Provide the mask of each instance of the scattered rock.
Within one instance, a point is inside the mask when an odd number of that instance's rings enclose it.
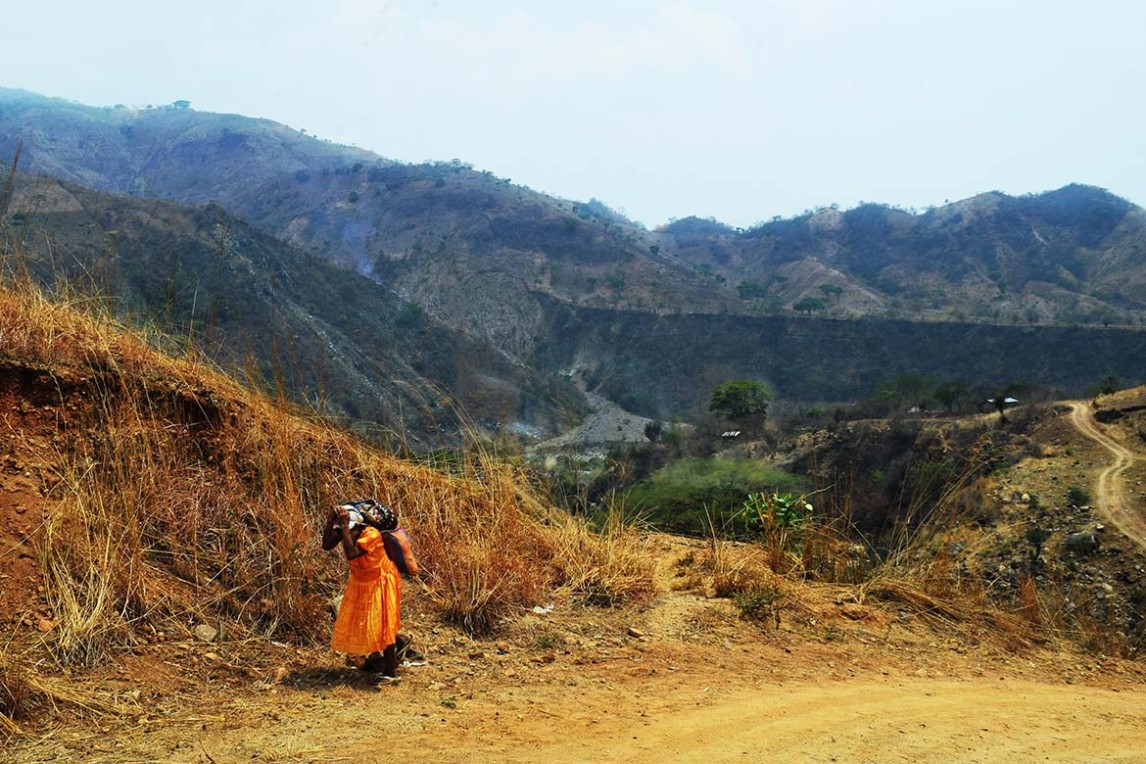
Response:
[[[56,626],[49,618],[41,618],[36,621],[36,629],[42,633],[46,633],[52,630]]]
[[[627,631],[627,636],[634,638],[640,638],[645,636],[644,632],[634,627],[629,627]]]
[[[1098,551],[1100,544],[1099,538],[1094,531],[1079,531],[1068,536],[1065,543],[1067,550],[1076,555],[1087,556],[1093,554]]]
[[[193,629],[193,634],[197,640],[210,643],[214,641],[218,634],[218,631],[214,628],[206,624],[199,624]]]

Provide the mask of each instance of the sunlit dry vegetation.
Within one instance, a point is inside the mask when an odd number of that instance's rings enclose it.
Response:
[[[515,469],[473,450],[452,473],[394,457],[304,413],[245,389],[188,351],[176,359],[155,350],[156,338],[132,331],[99,309],[100,302],[49,295],[26,280],[9,281],[0,292],[0,332],[5,366],[49,370],[54,381],[58,426],[51,455],[50,509],[38,543],[47,598],[56,622],[47,646],[60,663],[97,664],[118,648],[201,622],[215,625],[229,638],[258,635],[315,644],[329,636],[328,598],[340,591],[346,563],[320,550],[317,540],[328,507],[349,498],[371,496],[395,506],[416,542],[428,600],[443,618],[477,634],[495,629],[502,618],[562,587],[574,598],[611,603],[647,596],[652,590],[652,565],[639,551],[641,538],[623,527],[592,532],[584,521],[552,508]]]
[[[497,633],[535,605],[553,600],[608,607],[647,601],[656,591],[658,555],[644,530],[628,516],[627,497],[616,491],[585,515],[558,509],[523,468],[476,445],[437,461],[402,458],[356,438],[310,412],[243,386],[211,364],[191,343],[132,326],[106,309],[105,301],[57,286],[50,293],[28,278],[7,277],[0,291],[0,375],[13,388],[39,385],[29,409],[50,432],[42,482],[46,519],[34,536],[44,608],[53,622],[31,641],[10,639],[0,651],[0,736],[17,732],[28,709],[110,713],[104,706],[33,666],[94,667],[143,644],[188,637],[199,623],[211,626],[223,641],[273,641],[320,646],[329,636],[331,599],[341,591],[346,572],[341,555],[321,552],[318,540],[328,507],[351,498],[374,497],[397,508],[415,543],[423,574],[415,586],[426,614],[474,636]],[[678,563],[674,587],[730,600],[743,619],[767,631],[784,625],[816,630],[825,609],[865,619],[866,608],[916,616],[935,629],[994,640],[1015,650],[1058,639],[1113,654],[1136,655],[1142,633],[1112,633],[1101,602],[1068,602],[1057,578],[1067,569],[1040,557],[1047,536],[993,518],[993,476],[1031,445],[1006,458],[1001,435],[986,424],[970,422],[961,441],[917,439],[901,470],[897,499],[855,505],[856,496],[882,494],[891,457],[874,441],[850,441],[855,454],[818,477],[815,489],[789,478],[743,495],[738,482],[726,491],[726,505],[689,501],[692,513],[706,516],[710,538]],[[1030,563],[1014,592],[999,592],[992,578],[990,547],[1025,542]],[[692,482],[724,488],[735,462],[704,466],[724,477],[704,483],[691,459]],[[9,439],[28,435],[6,419]],[[879,461],[880,469],[860,469],[860,458]],[[539,645],[558,638],[547,632],[536,638]]]

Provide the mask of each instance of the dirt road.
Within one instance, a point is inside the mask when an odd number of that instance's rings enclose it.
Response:
[[[1010,652],[886,626],[812,643],[718,627],[703,640],[684,645],[673,635],[624,641],[626,645],[589,654],[576,647],[538,654],[532,650],[495,657],[469,646],[431,660],[428,666],[406,669],[403,683],[379,688],[333,669],[296,668],[281,683],[218,693],[214,702],[180,703],[169,716],[99,729],[65,728],[14,753],[18,762],[83,760],[92,764],[151,761],[203,764],[244,761],[321,762],[400,760],[451,764],[465,762],[797,762],[1142,762],[1146,742],[1146,671],[1136,664],[1076,655]]]
[[[1125,489],[1123,474],[1134,464],[1135,456],[1129,449],[1105,432],[1096,422],[1090,407],[1085,402],[1075,401],[1070,403],[1072,424],[1079,432],[1099,445],[1111,455],[1111,463],[1098,474],[1094,486],[1094,500],[1097,509],[1113,526],[1140,546],[1146,549],[1146,519],[1141,511],[1133,506]]]
[[[705,691],[703,677],[694,677],[664,697],[641,699],[611,689],[566,693],[565,699],[522,719],[496,720],[507,713],[504,704],[476,704],[470,722],[410,740],[408,752],[435,761],[577,762],[752,761],[803,762],[957,762],[1024,761],[1087,762],[1140,760],[1146,747],[1146,711],[1136,699],[1140,694],[991,679],[972,682],[890,679],[759,687],[731,692]]]

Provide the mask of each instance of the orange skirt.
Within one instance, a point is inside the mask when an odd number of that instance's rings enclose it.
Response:
[[[401,578],[397,569],[385,552],[380,532],[373,528],[365,528],[356,543],[366,553],[348,562],[351,572],[335,623],[331,643],[334,650],[351,655],[366,655],[383,650],[396,642],[396,636],[400,626],[400,600]]]

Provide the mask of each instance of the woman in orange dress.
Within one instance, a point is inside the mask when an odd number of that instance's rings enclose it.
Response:
[[[324,531],[322,545],[327,552],[340,544],[350,567],[350,575],[334,626],[332,641],[333,649],[353,657],[363,668],[373,668],[381,661],[383,676],[392,679],[397,676],[397,655],[396,642],[400,621],[400,573],[386,553],[380,529],[392,529],[397,526],[397,518],[390,509],[380,505],[362,510],[350,504],[332,508]]]

